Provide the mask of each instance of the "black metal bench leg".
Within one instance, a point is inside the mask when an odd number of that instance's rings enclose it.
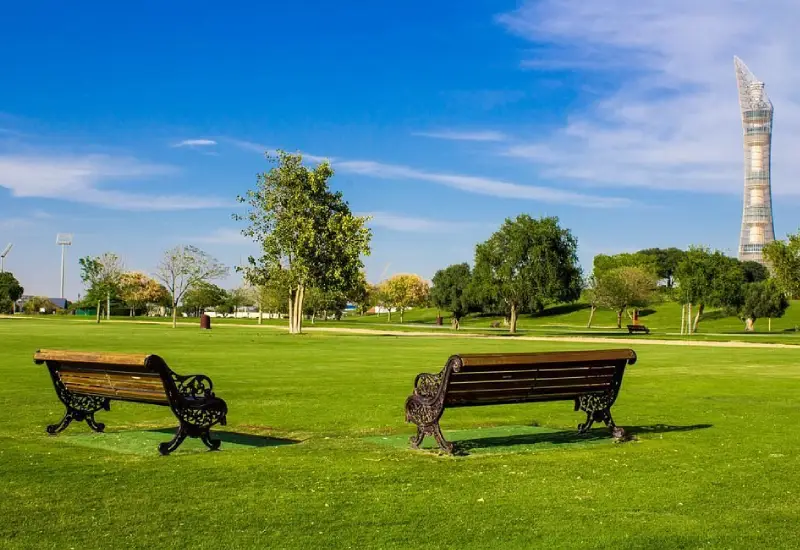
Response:
[[[75,417],[72,410],[67,410],[67,411],[62,419],[58,424],[48,425],[46,429],[47,433],[53,435],[61,432],[65,430],[71,423]]]
[[[91,413],[86,416],[85,420],[91,429],[96,432],[101,433],[105,430],[105,424],[97,422],[94,417],[94,413]]]
[[[623,428],[617,426],[613,420],[609,409],[605,409],[602,413],[604,416],[603,420],[604,422],[611,432],[614,439],[620,439],[620,440],[625,438],[625,432]]]
[[[587,412],[587,417],[585,423],[580,423],[578,426],[578,432],[581,434],[588,432],[591,428],[594,422],[594,414],[591,412]]]
[[[203,443],[211,450],[218,450],[221,444],[221,440],[217,439],[211,437],[210,430],[206,430],[200,434],[200,438]]]
[[[418,449],[424,439],[425,435],[425,431],[422,427],[418,425],[417,428],[417,435],[410,437],[410,444],[413,449]]]
[[[179,447],[186,437],[187,437],[188,433],[182,423],[178,430],[173,439],[168,442],[160,443],[158,447],[159,451],[162,455],[168,455]]]
[[[432,433],[438,444],[441,450],[448,454],[453,454],[453,444],[445,439],[442,433],[438,422],[431,426]]]

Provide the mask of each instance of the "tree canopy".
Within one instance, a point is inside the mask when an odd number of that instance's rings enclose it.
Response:
[[[789,306],[789,302],[783,290],[772,280],[745,284],[743,303],[740,312],[740,317],[746,322],[746,330],[750,331],[754,330],[754,324],[758,318],[777,318],[782,317]]]
[[[486,307],[502,307],[510,320],[510,332],[515,333],[518,314],[524,311],[539,311],[549,303],[575,301],[580,295],[582,281],[577,256],[577,242],[569,230],[560,228],[557,217],[534,219],[525,214],[507,220],[487,241],[476,246],[473,286],[476,298]]]
[[[642,308],[649,304],[657,284],[657,276],[649,267],[633,266],[624,266],[608,270],[594,276],[593,292],[594,296],[593,305],[610,308],[617,313],[617,328],[621,328],[622,324],[623,313],[629,308]]]
[[[0,274],[0,314],[9,313],[13,313],[14,309],[14,303],[21,298],[24,292],[23,288],[19,282],[11,272],[4,272]]]
[[[776,240],[765,246],[763,253],[773,272],[773,276],[780,287],[793,298],[800,298],[800,230],[798,233],[788,235],[788,241]]]
[[[404,311],[409,308],[423,305],[427,299],[429,288],[427,282],[418,275],[414,274],[396,274],[383,282],[380,286],[380,292],[385,306],[391,311],[391,309],[397,309],[400,316],[400,321],[402,324],[404,317]]]
[[[444,269],[437,271],[432,280],[433,285],[430,291],[430,298],[434,306],[450,313],[452,317],[453,327],[458,330],[460,324],[460,320],[474,309],[474,301],[470,295],[472,276],[470,266],[466,263],[451,265]]]
[[[665,280],[668,288],[672,288],[674,284],[675,274],[677,270],[678,266],[685,256],[686,252],[680,249],[673,247],[664,249],[658,248],[653,248],[641,250],[636,254],[651,257],[656,269],[656,274],[659,279]]]
[[[208,281],[200,281],[189,288],[184,295],[182,302],[184,308],[196,316],[201,314],[205,309],[218,307],[225,303],[227,296],[226,291],[218,286]]]
[[[121,275],[119,281],[119,292],[121,300],[131,309],[131,316],[134,316],[136,311],[143,308],[148,304],[164,302],[168,295],[166,288],[155,280],[144,274],[139,272],[126,272]]]
[[[248,258],[249,265],[244,269],[245,276],[251,284],[263,284],[268,281],[284,289],[289,300],[290,332],[301,333],[304,293],[306,288],[349,293],[358,282],[363,268],[362,255],[370,254],[371,231],[366,227],[367,217],[358,217],[353,215],[341,192],[331,192],[328,183],[334,173],[329,163],[324,161],[312,169],[305,166],[301,155],[279,151],[277,156],[267,155],[267,159],[276,165],[269,171],[258,175],[256,188],[237,198],[249,208],[245,215],[234,214],[234,218],[248,223],[241,233],[257,242],[261,249],[261,256]]]

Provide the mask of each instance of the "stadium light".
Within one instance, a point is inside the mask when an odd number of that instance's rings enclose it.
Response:
[[[9,243],[0,255],[0,273],[4,273],[4,261],[6,257],[11,250],[13,246],[13,243]]]
[[[60,246],[62,250],[61,259],[61,292],[60,296],[63,300],[64,296],[65,274],[65,247],[72,245],[72,234],[63,233],[59,233],[57,236],[56,244]]]

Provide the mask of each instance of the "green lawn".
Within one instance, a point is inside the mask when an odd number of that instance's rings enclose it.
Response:
[[[566,349],[609,346],[503,340],[312,334],[294,337],[274,330],[217,325],[210,333],[184,326],[176,330],[156,325],[48,320],[0,319],[0,404],[5,415],[0,425],[0,547],[60,548],[164,547],[199,548],[600,548],[674,548],[679,547],[794,548],[800,513],[800,413],[800,350],[648,346],[635,347],[640,359],[627,373],[613,416],[638,440],[614,445],[599,429],[587,439],[570,435],[581,418],[568,402],[447,410],[441,423],[446,436],[464,441],[469,455],[455,458],[408,450],[397,442],[414,431],[403,419],[403,404],[417,372],[438,370],[450,353]],[[60,419],[63,411],[44,367],[32,364],[31,356],[38,347],[158,353],[179,373],[206,372],[231,410],[221,452],[205,452],[198,441],[189,441],[170,457],[159,456],[154,444],[169,439],[175,420],[166,408],[113,402],[111,411],[97,414],[109,433],[91,436],[86,425],[74,424],[60,436],[47,437],[43,427]]]

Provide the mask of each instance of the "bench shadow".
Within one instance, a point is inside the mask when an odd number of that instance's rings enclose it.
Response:
[[[509,447],[519,445],[525,445],[548,444],[557,446],[589,442],[600,440],[611,440],[611,435],[608,429],[603,427],[593,429],[583,435],[574,430],[568,430],[552,432],[503,436],[495,436],[482,438],[466,439],[453,442],[455,454],[462,456],[468,455],[470,450],[481,449],[486,449],[494,447]],[[646,426],[622,426],[626,433],[626,440],[640,434],[680,432],[711,428],[712,424],[700,424],[681,426],[658,424]]]
[[[301,441],[287,438],[270,437],[251,434],[226,431],[211,430],[211,434],[213,438],[221,440],[224,443],[231,443],[244,446],[255,447],[271,447],[301,443]],[[175,434],[176,429],[162,428],[147,431],[167,434],[171,436]]]

